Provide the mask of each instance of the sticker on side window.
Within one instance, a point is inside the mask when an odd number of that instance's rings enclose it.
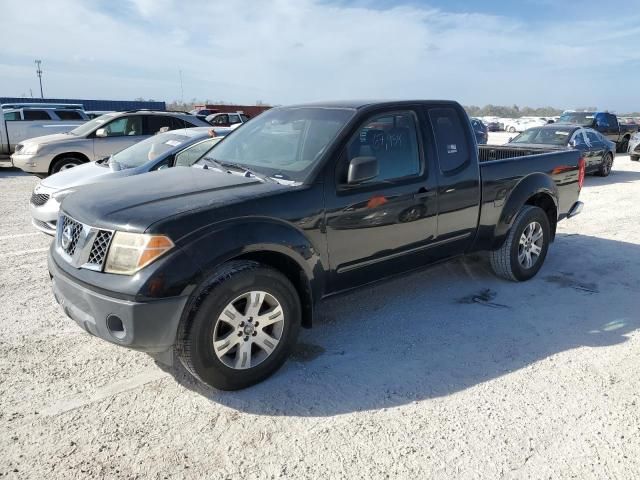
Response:
[[[456,144],[448,144],[447,147],[447,153],[449,154],[453,154],[458,152]]]

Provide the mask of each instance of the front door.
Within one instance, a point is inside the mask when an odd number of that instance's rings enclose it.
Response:
[[[117,118],[103,126],[107,135],[106,137],[100,137],[94,136],[94,161],[106,157],[107,157],[124,149],[146,138],[143,122],[143,116],[139,115],[131,115]]]
[[[325,185],[326,211],[326,229],[332,275],[327,291],[332,292],[360,284],[367,283],[386,276],[420,266],[429,260],[429,246],[437,235],[437,201],[435,177],[430,170],[423,147],[420,116],[420,112],[412,109],[376,113],[364,121],[347,143],[334,168],[329,168]],[[378,176],[355,185],[347,183],[347,174],[350,162],[357,157],[374,157],[378,164]]]

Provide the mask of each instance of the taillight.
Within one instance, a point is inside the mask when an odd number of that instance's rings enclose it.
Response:
[[[579,189],[582,189],[585,177],[586,163],[584,158],[580,158],[578,162],[578,170],[579,168],[578,177]]]

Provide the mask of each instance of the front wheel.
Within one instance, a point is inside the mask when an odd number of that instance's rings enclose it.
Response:
[[[286,361],[296,341],[301,321],[301,307],[297,292],[289,280],[280,272],[252,261],[234,261],[226,264],[214,274],[208,288],[195,300],[192,314],[185,318],[177,338],[177,350],[180,360],[195,377],[212,387],[223,390],[238,390],[255,384],[270,376]]]
[[[535,276],[542,266],[546,257],[550,240],[550,225],[546,214],[540,207],[525,205],[517,216],[502,246],[498,249],[490,252],[490,259],[492,268],[497,275],[505,279],[515,281],[526,281]]]
[[[611,173],[613,162],[613,157],[611,153],[607,153],[609,154],[606,154],[600,167],[599,166],[598,174],[599,176],[606,177]]]
[[[64,157],[66,158],[61,158],[57,160],[53,165],[51,169],[51,173],[53,174],[75,167],[83,163],[82,161],[76,158],[72,157]]]

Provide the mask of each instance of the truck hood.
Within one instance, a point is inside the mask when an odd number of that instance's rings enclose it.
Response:
[[[79,137],[72,135],[61,133],[57,133],[53,134],[30,138],[30,139],[20,142],[20,143],[24,145],[29,144],[37,144],[41,145],[53,143],[58,143],[68,141],[72,141],[83,137]]]
[[[127,169],[118,171],[114,171],[106,165],[95,164],[93,161],[55,174],[42,180],[41,186],[57,191],[89,184],[130,176],[137,173],[135,169]]]
[[[81,187],[62,201],[61,210],[80,222],[101,228],[125,231],[143,232],[156,222],[194,210],[205,209],[220,205],[226,205],[289,187],[273,183],[267,183],[252,177],[248,178],[241,175],[219,172],[213,169],[206,170],[186,167],[173,168],[120,179],[116,181]]]

